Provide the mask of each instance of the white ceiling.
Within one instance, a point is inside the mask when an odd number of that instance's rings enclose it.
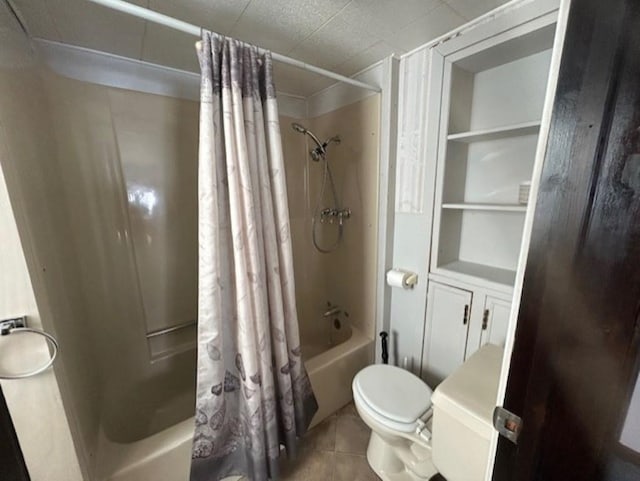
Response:
[[[127,0],[133,3],[209,29],[345,75],[350,75],[393,53],[402,54],[502,4],[508,0],[205,0]],[[194,49],[194,37],[134,18],[91,3],[87,0],[9,0],[21,17],[31,36],[67,43],[186,70],[199,72]],[[277,90],[306,96],[334,82],[285,65],[277,65]]]

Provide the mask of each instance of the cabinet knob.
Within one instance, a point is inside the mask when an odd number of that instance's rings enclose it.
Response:
[[[468,304],[464,306],[463,323],[463,325],[466,325],[468,322],[469,306]]]
[[[490,309],[485,309],[483,314],[482,325],[482,330],[486,330],[488,326],[489,310]]]

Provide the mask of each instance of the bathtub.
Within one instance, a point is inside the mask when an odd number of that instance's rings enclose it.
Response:
[[[373,356],[373,341],[356,328],[350,328],[350,336],[342,342],[323,352],[317,353],[308,359],[305,363],[314,391],[319,406],[318,410],[311,423],[311,428],[351,401],[352,397],[351,385],[353,378],[357,372],[372,362]],[[303,344],[303,356],[305,353]]]
[[[99,444],[95,481],[186,481],[188,477],[194,421],[192,417],[142,440],[127,444],[112,443],[102,434]],[[315,345],[303,345],[303,353],[308,359],[305,363],[320,408],[311,422],[312,427],[352,400],[351,385],[352,379],[359,370],[372,362],[373,354],[373,341],[356,328],[352,328],[348,339],[322,352],[323,347]],[[235,481],[240,478],[234,477],[227,481]],[[306,350],[310,355],[304,354]]]

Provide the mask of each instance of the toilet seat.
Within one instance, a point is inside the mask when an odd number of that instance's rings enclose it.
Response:
[[[420,378],[405,370],[395,366],[378,364],[369,366],[360,371],[355,377],[353,383],[354,396],[361,408],[366,410],[369,415],[377,421],[388,428],[403,432],[414,432],[419,425],[418,421],[420,417],[426,413],[431,406],[431,397],[432,391]]]

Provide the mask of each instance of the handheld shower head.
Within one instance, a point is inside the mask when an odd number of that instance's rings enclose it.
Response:
[[[300,124],[295,122],[290,125],[295,131],[308,136],[315,142],[316,148],[310,150],[310,155],[313,161],[318,161],[324,158],[326,154],[326,149],[328,145],[332,142],[338,144],[340,143],[340,137],[337,135],[330,138],[326,141],[322,142],[309,130]]]
[[[295,122],[291,124],[291,127],[296,131],[300,133],[305,134],[307,133],[307,129],[300,124]]]
[[[291,125],[294,130],[300,133],[308,135],[315,143],[318,147],[310,151],[311,156],[314,161],[319,161],[321,157],[325,155],[325,147],[313,133],[300,124],[295,122],[291,124]]]

